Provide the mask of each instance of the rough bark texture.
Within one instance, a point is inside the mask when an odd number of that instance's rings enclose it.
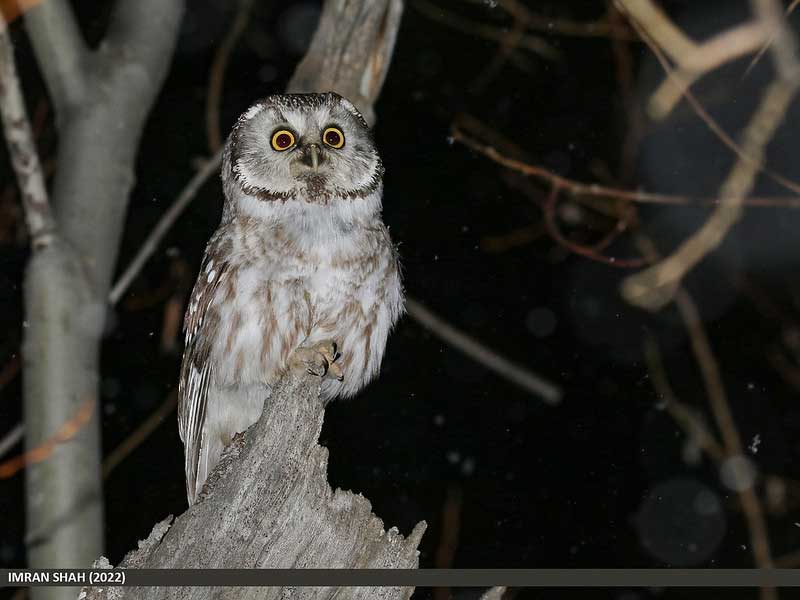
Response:
[[[294,92],[335,91],[353,102],[371,125],[375,122],[374,103],[380,93],[392,55],[403,10],[403,0],[375,0],[371,1],[328,0],[324,6],[319,25],[306,54],[296,70],[287,91]]]
[[[119,566],[125,568],[416,568],[418,564],[417,546],[424,531],[424,523],[418,524],[407,539],[393,529],[385,532],[381,520],[371,513],[371,504],[363,496],[340,490],[332,491],[327,481],[327,450],[317,444],[325,410],[319,398],[320,379],[309,375],[286,378],[275,390],[260,420],[227,448],[220,463],[211,476],[200,501],[179,517],[164,535],[165,522],[160,522],[138,550],[128,554]],[[225,598],[282,599],[288,591],[283,588],[197,588],[155,587],[151,588],[89,589],[86,600],[115,597],[107,594],[124,592],[120,598],[142,600]],[[336,588],[297,588],[291,598],[320,599],[335,597],[400,599],[410,597],[412,588],[355,588],[344,591]]]
[[[171,517],[157,524],[149,537],[125,557],[119,568],[417,568],[417,547],[426,525],[420,522],[406,539],[393,528],[386,532],[380,519],[372,514],[370,502],[359,494],[331,489],[327,481],[327,450],[317,444],[325,409],[319,397],[320,379],[308,375],[287,377],[276,386],[259,421],[232,442],[208,480],[200,501],[169,525]],[[374,103],[386,74],[402,12],[401,0],[328,0],[310,48],[290,84],[289,91],[337,91],[355,102],[370,121],[374,123]],[[281,598],[323,599],[334,598],[408,599],[414,588],[153,588],[85,588],[86,599],[124,599]],[[111,567],[106,559],[99,560],[97,567]]]
[[[51,241],[54,225],[43,175],[18,78],[16,72],[13,50],[5,21],[0,18],[0,111],[6,143],[19,188],[32,247],[34,251],[45,246]]]
[[[30,9],[25,15],[26,27],[56,110],[59,133],[57,168],[52,194],[57,242],[33,256],[25,276],[24,383],[25,443],[29,451],[51,438],[90,402],[96,407],[100,342],[104,325],[109,284],[115,263],[130,191],[134,181],[133,168],[138,144],[147,114],[158,93],[170,63],[183,10],[183,0],[118,0],[105,40],[93,51],[87,48],[67,1],[49,0]],[[58,445],[46,460],[28,465],[26,472],[28,566],[32,567],[86,567],[103,551],[103,528],[99,421],[97,409],[72,438]],[[35,600],[75,597],[71,589],[38,587],[30,591]]]

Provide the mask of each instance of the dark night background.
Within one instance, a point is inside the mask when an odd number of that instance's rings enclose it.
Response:
[[[330,483],[365,494],[384,523],[406,533],[423,518],[429,525],[420,549],[422,567],[752,567],[750,541],[735,494],[722,483],[717,465],[701,453],[664,409],[642,353],[645,335],[657,338],[675,395],[696,409],[714,431],[707,397],[678,312],[671,306],[654,315],[630,307],[619,297],[618,284],[628,271],[572,254],[547,236],[538,204],[547,188],[531,179],[534,198],[497,165],[449,138],[456,116],[469,114],[523,149],[525,158],[575,180],[674,193],[714,194],[734,159],[683,103],[665,123],[647,123],[628,173],[621,155],[632,113],[621,93],[617,61],[610,39],[541,34],[560,54],[554,61],[523,49],[497,67],[498,43],[454,28],[455,16],[507,31],[513,20],[492,2],[418,2],[408,1],[391,68],[378,105],[376,136],[386,166],[384,217],[401,252],[407,293],[488,346],[564,388],[563,403],[553,407],[490,372],[405,317],[390,338],[381,376],[354,400],[335,403],[328,409],[321,441],[330,451]],[[800,300],[796,211],[784,208],[753,208],[719,251],[688,277],[687,286],[699,306],[720,365],[743,444],[762,474],[756,485],[767,514],[774,557],[800,551],[800,405],[797,388]],[[103,447],[107,455],[163,402],[177,382],[182,336],[171,351],[161,342],[167,304],[185,300],[207,240],[219,221],[222,197],[217,177],[207,183],[111,316],[103,352]],[[205,104],[210,63],[236,12],[235,2],[190,1],[172,68],[144,132],[119,266],[125,266],[207,152]],[[165,515],[185,510],[182,449],[174,412],[110,474],[105,486],[107,555],[114,564]],[[319,2],[258,0],[227,69],[221,113],[223,132],[257,98],[284,88],[314,28]],[[18,353],[23,324],[21,286],[28,251],[10,166],[3,157],[0,216],[0,367]],[[749,59],[739,61],[704,79],[695,89],[711,112],[735,138],[773,72],[767,54],[748,78],[741,78]],[[43,117],[38,150],[45,161],[53,157],[57,138],[44,87],[19,21],[11,25],[30,114]],[[0,481],[0,566],[25,565],[23,475]],[[686,2],[660,3],[697,39],[747,18],[746,2]],[[709,210],[654,206],[640,209],[638,220],[664,253],[700,225]],[[592,243],[613,227],[614,221],[563,197],[561,228],[577,243]],[[800,115],[795,105],[767,152],[773,169],[800,179],[795,133]],[[604,1],[526,1],[537,14],[586,22],[604,18],[608,7]],[[640,106],[664,76],[643,43],[624,44],[633,62],[635,102]],[[700,594],[678,590],[526,591],[518,597],[689,598]],[[0,436],[21,419],[21,382],[18,376],[0,388]],[[74,3],[89,41],[102,37],[112,2]],[[459,516],[453,565],[436,564],[446,504]],[[604,252],[611,256],[637,256],[627,233]],[[789,195],[776,186],[759,181],[758,194]],[[755,598],[756,590],[727,591],[726,597]]]

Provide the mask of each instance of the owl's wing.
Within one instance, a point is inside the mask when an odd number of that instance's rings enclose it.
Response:
[[[219,253],[218,236],[214,236],[207,246],[199,275],[194,287],[184,319],[185,346],[181,368],[178,391],[178,403],[179,432],[184,445],[187,494],[190,505],[194,503],[197,491],[198,471],[202,473],[200,484],[204,481],[207,471],[201,463],[203,446],[209,382],[213,374],[213,367],[210,353],[217,331],[216,319],[210,319],[209,315],[220,283],[225,279],[228,263]]]

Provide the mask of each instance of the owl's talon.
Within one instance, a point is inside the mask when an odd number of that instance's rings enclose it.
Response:
[[[317,342],[310,347],[324,356],[329,364],[335,362],[337,351],[337,346],[336,341],[329,339]]]
[[[326,376],[340,381],[344,378],[341,364],[336,362],[341,355],[338,351],[338,346],[335,340],[324,340],[312,346],[325,356],[328,366]]]
[[[295,350],[289,360],[289,368],[295,372],[300,373],[308,373],[320,377],[324,377],[328,370],[328,362],[324,355],[320,352],[313,348],[300,347]]]
[[[335,362],[339,357],[336,342],[332,340],[323,340],[309,347],[301,347],[296,349],[289,360],[289,366],[291,370],[306,372],[316,376],[334,378],[340,381],[343,380],[343,372],[340,365]]]

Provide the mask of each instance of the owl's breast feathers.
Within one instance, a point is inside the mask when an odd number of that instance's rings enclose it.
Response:
[[[213,366],[209,378],[213,385],[226,386],[252,383],[273,384],[285,367],[291,352],[300,345],[332,338],[339,344],[345,376],[343,382],[325,381],[323,392],[328,397],[353,395],[377,374],[389,331],[402,310],[402,294],[395,251],[385,227],[379,221],[353,230],[346,236],[318,245],[300,245],[290,231],[278,226],[266,229],[249,219],[234,219],[220,227],[210,241],[186,315],[186,347],[183,371],[190,362],[200,371],[208,360]]]

